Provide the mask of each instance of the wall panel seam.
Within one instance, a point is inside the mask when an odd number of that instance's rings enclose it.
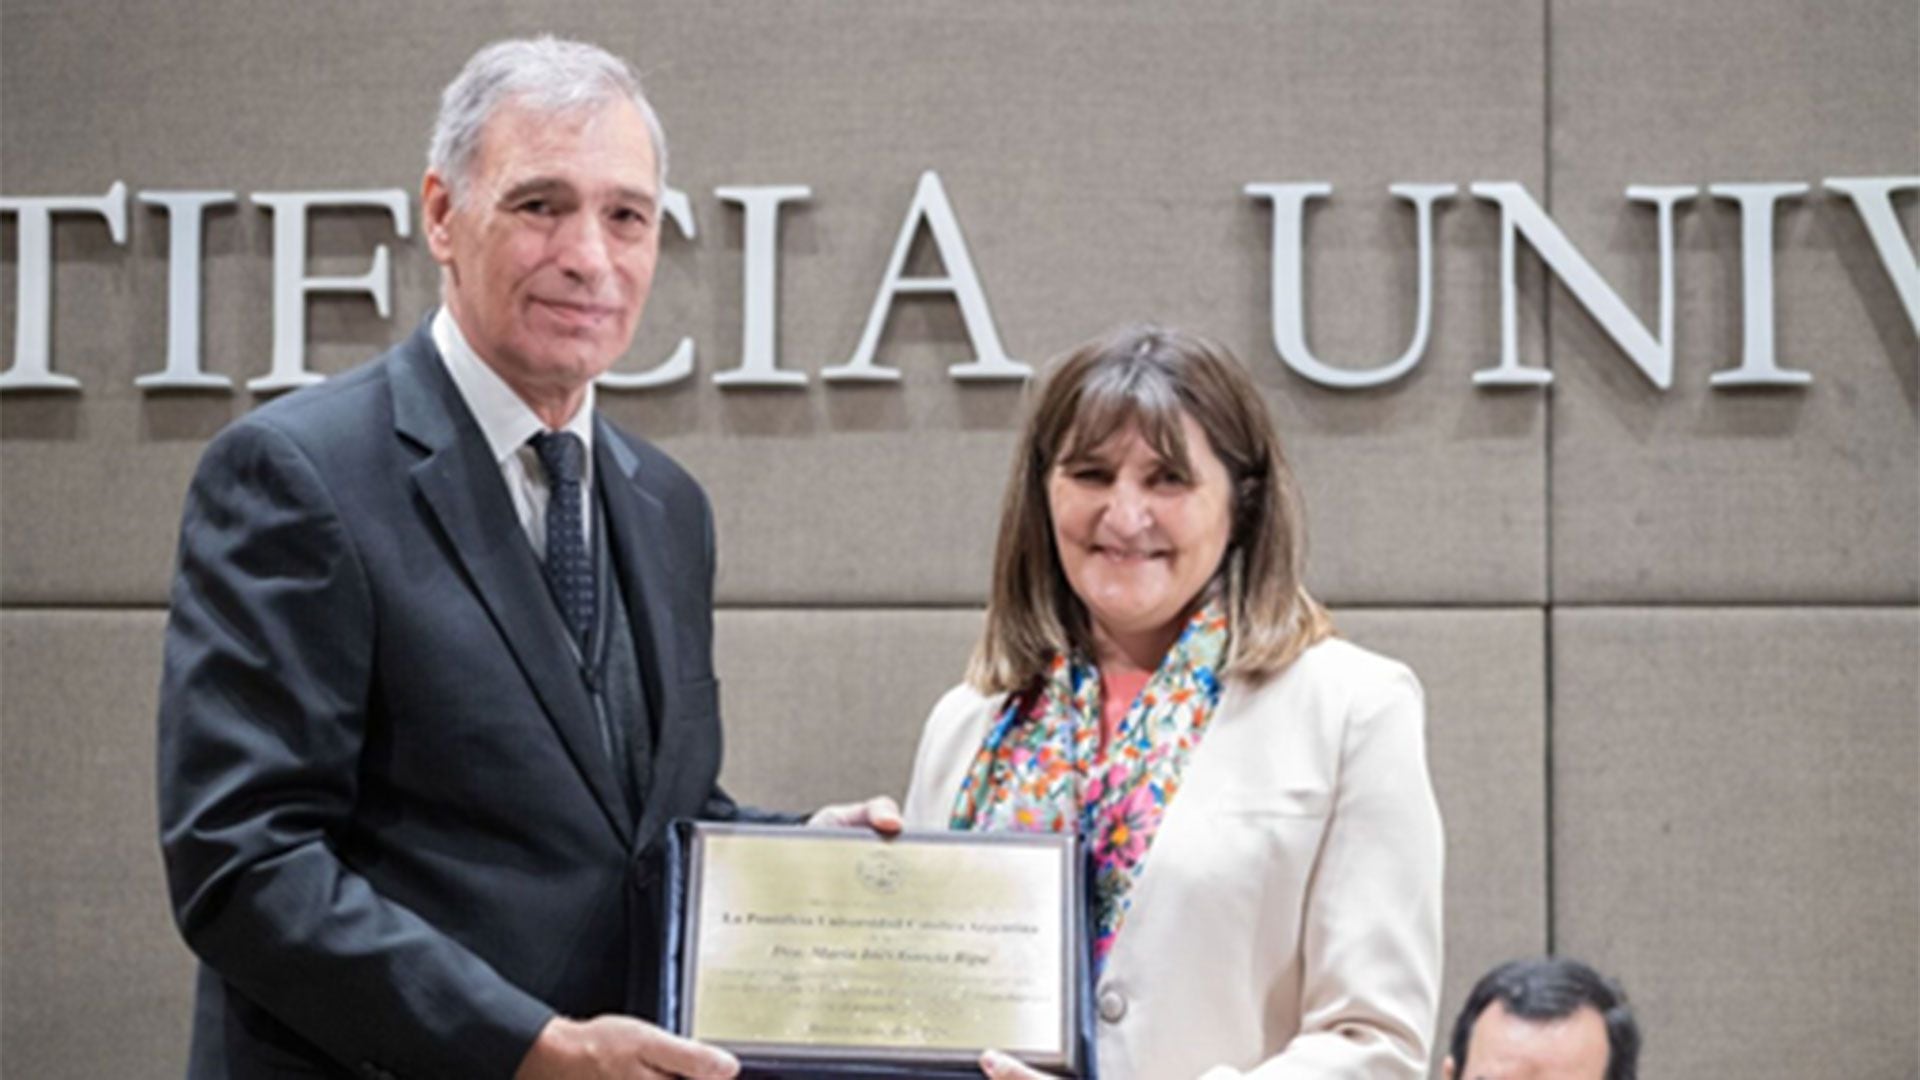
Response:
[[[1542,428],[1543,535],[1542,539],[1543,579],[1546,602],[1541,628],[1542,696],[1543,864],[1543,919],[1546,953],[1555,953],[1557,945],[1555,852],[1554,717],[1555,694],[1553,617],[1555,597],[1554,511],[1553,491],[1555,395],[1547,394],[1543,405]],[[1552,147],[1553,103],[1552,0],[1542,0],[1542,200],[1551,213],[1554,159]],[[1550,366],[1553,361],[1551,307],[1544,299],[1549,285],[1543,270],[1541,311],[1542,345]]]

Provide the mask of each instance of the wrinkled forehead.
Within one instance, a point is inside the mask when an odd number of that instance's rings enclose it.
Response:
[[[481,130],[474,174],[496,184],[522,182],[528,175],[551,174],[602,178],[652,193],[658,176],[657,149],[643,113],[627,99],[610,97],[556,104],[522,96],[503,100],[491,113]]]

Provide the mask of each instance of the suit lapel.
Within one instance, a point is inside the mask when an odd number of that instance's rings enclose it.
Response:
[[[648,705],[656,725],[640,820],[634,836],[634,851],[643,850],[662,825],[669,804],[668,783],[678,765],[676,754],[688,744],[673,731],[682,713],[677,698],[676,632],[671,602],[672,584],[663,554],[669,526],[663,503],[645,487],[645,478],[639,475],[637,459],[604,419],[595,427],[596,467],[605,481],[601,485],[614,557],[621,564],[620,578],[629,615],[635,618],[635,640]]]
[[[442,364],[425,325],[399,350],[392,372],[396,430],[427,452],[412,468],[413,480],[448,543],[542,705],[544,712],[623,842],[632,840],[633,820],[600,739],[594,708],[568,642],[568,632],[551,600],[537,560],[519,524],[496,461]]]

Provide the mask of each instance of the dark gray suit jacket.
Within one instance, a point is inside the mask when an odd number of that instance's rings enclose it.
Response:
[[[655,731],[651,773],[636,820],[605,754],[586,689],[498,468],[423,325],[408,341],[366,366],[265,406],[226,429],[207,448],[187,498],[166,640],[158,755],[161,838],[177,921],[200,965],[190,1077],[338,1076],[507,1077],[552,1014],[655,1013],[663,826],[674,816],[732,818],[739,812],[715,784],[722,753],[711,651],[713,544],[710,509],[698,484],[658,450],[597,419],[594,465]]]

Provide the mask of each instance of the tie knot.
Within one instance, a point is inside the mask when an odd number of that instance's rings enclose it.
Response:
[[[578,484],[583,477],[584,447],[579,437],[570,432],[558,432],[544,432],[534,435],[530,440],[547,473],[550,484]]]

